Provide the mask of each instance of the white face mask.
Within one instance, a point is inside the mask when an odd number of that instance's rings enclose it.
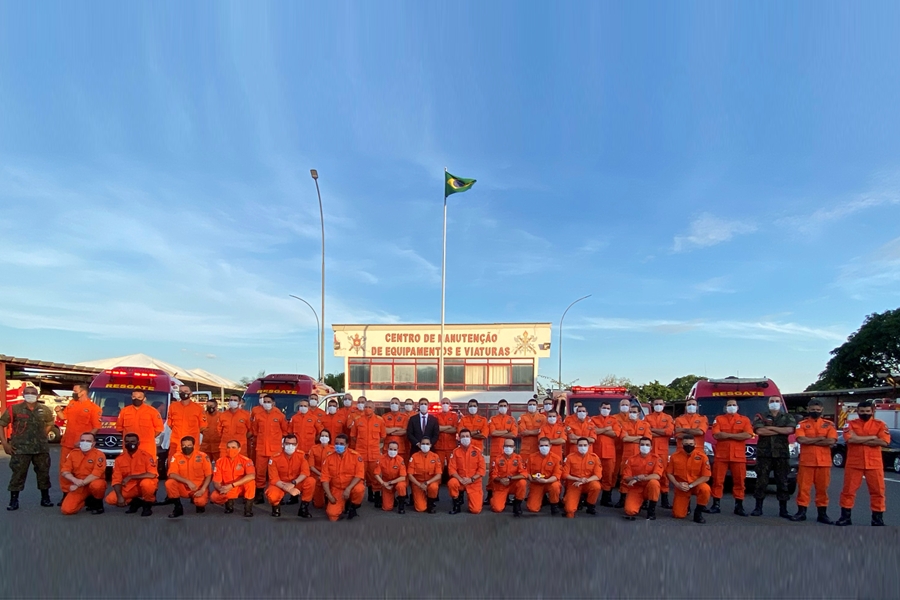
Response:
[[[427,444],[422,444],[424,445],[420,445],[420,450],[424,453],[428,453],[430,450],[431,446]]]
[[[478,408],[473,406],[469,406],[471,407],[468,407],[468,412],[470,415],[474,415],[477,414]]]
[[[259,398],[258,402],[261,407],[263,404],[263,399],[261,398]]]
[[[600,411],[601,416],[608,417],[611,411],[611,409],[607,408],[602,408]]]
[[[398,452],[397,450],[390,450],[390,448],[387,452],[387,453],[390,458],[394,458],[397,456]]]
[[[549,454],[550,450],[550,446],[542,445],[543,446],[539,446],[539,451],[542,456],[546,456]]]
[[[328,406],[327,409],[327,413],[332,415],[337,413],[337,407],[335,406]]]
[[[551,416],[547,418],[547,422],[552,425],[553,423],[554,425],[557,421],[557,417],[555,416]]]
[[[577,414],[577,418],[582,421],[586,419],[587,413],[582,411],[579,411]]]
[[[535,405],[528,405],[527,408],[527,412],[533,414],[537,412],[537,406]]]
[[[471,438],[469,437],[465,437],[467,438],[460,438],[460,445],[463,447],[467,447],[469,446],[471,442]]]
[[[687,405],[686,408],[686,412],[689,414],[695,414],[697,411],[697,406],[695,405]]]
[[[651,452],[651,447],[642,445],[639,449],[641,455],[647,455]]]
[[[419,408],[419,413],[423,415],[428,413],[428,405],[420,405]]]
[[[229,409],[233,410],[238,408],[239,402],[237,401],[228,401],[228,405]]]
[[[397,403],[393,403],[389,405],[392,412],[398,412],[399,410],[399,404]]]
[[[266,402],[268,403],[263,403],[262,407],[263,405],[264,410],[269,411],[271,411],[273,407],[272,403],[270,403]]]
[[[302,414],[307,414],[309,410],[309,407],[307,406],[300,406],[299,408],[299,412]]]
[[[411,404],[406,404],[405,407],[406,412],[411,412],[414,410],[414,406]]]
[[[347,408],[350,408],[352,405],[352,400],[348,399],[345,399],[343,402],[343,406]]]
[[[638,419],[638,413],[634,413],[630,412],[628,414],[628,418],[633,421],[639,420]]]
[[[505,455],[509,456],[513,454],[515,449],[516,448],[512,447],[504,446],[503,451]]]
[[[442,412],[447,413],[449,413],[451,408],[451,405],[449,404],[442,404]]]
[[[358,402],[357,405],[358,410],[363,411],[361,410],[365,410],[366,406],[366,403],[364,402]]]
[[[319,440],[321,444],[326,445],[328,445],[330,438],[326,436],[322,436]]]
[[[293,444],[287,444],[285,445],[284,446],[284,450],[286,454],[290,456],[291,455],[296,451],[297,446]]]
[[[24,399],[26,403],[32,404],[37,402],[38,396],[30,394],[26,395],[24,395]]]
[[[502,406],[498,408],[498,410],[499,414],[504,415],[506,415],[508,411],[508,407],[504,406]]]
[[[544,411],[547,412],[548,412],[553,409],[553,408],[552,404],[544,404]]]
[[[770,402],[768,406],[769,406],[770,411],[780,411],[781,408],[781,404],[777,402]]]
[[[625,404],[627,405],[620,405],[620,412],[623,413],[628,413],[630,409],[630,404]]]
[[[92,442],[88,442],[80,441],[79,443],[79,447],[81,451],[85,453],[91,450],[92,446]]]
[[[654,412],[661,413],[659,412],[663,412],[664,408],[664,405],[654,405],[653,408]]]
[[[729,405],[731,406],[726,406],[726,412],[729,414],[736,414],[739,408],[735,405]]]
[[[577,449],[579,454],[582,455],[586,455],[588,448],[587,446],[578,446]]]

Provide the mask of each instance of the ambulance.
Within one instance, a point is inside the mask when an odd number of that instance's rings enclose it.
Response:
[[[586,407],[589,417],[600,415],[600,407],[602,403],[609,402],[612,416],[619,412],[620,404],[623,399],[627,399],[632,404],[637,403],[638,399],[628,391],[627,387],[589,386],[572,386],[570,391],[565,393],[565,415],[574,414],[574,404],[579,403]],[[643,414],[647,414],[649,407],[641,406]]]
[[[260,394],[266,394],[272,398],[276,407],[280,409],[289,420],[298,411],[300,400],[308,400],[311,394],[317,393],[320,405],[326,395],[335,393],[332,388],[319,382],[311,376],[299,374],[271,374],[255,380],[249,384],[243,395],[244,409],[248,411],[260,404]]]

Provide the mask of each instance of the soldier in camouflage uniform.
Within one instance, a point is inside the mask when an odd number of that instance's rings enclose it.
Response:
[[[787,484],[790,454],[789,443],[789,435],[795,433],[796,423],[794,417],[785,411],[781,397],[774,396],[769,399],[769,411],[764,414],[758,414],[753,421],[753,429],[758,437],[757,448],[756,485],[754,493],[756,504],[750,516],[762,516],[763,505],[769,481],[769,473],[774,470],[780,517],[790,519],[791,517],[786,505],[790,497]]]
[[[0,417],[0,441],[5,452],[10,455],[9,465],[12,473],[8,488],[10,492],[10,503],[6,510],[15,510],[19,508],[18,495],[24,488],[29,466],[33,465],[37,480],[37,486],[41,493],[41,507],[53,507],[49,496],[50,482],[50,460],[48,440],[48,431],[54,420],[53,410],[37,402],[38,394],[36,387],[27,386],[23,394],[25,402],[8,407]],[[6,428],[12,423],[12,431],[9,441],[6,436]]]

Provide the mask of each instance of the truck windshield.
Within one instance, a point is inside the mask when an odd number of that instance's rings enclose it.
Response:
[[[738,413],[752,419],[758,414],[764,414],[769,412],[768,405],[769,398],[756,396],[751,398],[737,398],[738,408]],[[707,397],[698,399],[699,411],[703,415],[707,416],[711,425],[716,416],[720,415],[725,413],[725,407],[726,403],[729,398],[723,397]]]
[[[283,412],[288,420],[299,410],[299,402],[304,399],[308,400],[308,395],[288,394],[265,393],[274,400],[275,406]],[[244,401],[244,409],[250,411],[255,406],[259,405],[259,393],[249,393],[243,395]]]
[[[89,393],[93,402],[101,407],[101,413],[103,417],[116,419],[121,409],[132,404],[131,399],[132,390],[116,389],[92,388]],[[164,392],[157,392],[145,391],[145,403],[157,409],[164,421],[167,417],[168,395]]]

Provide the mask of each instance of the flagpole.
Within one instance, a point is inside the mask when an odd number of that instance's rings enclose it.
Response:
[[[439,370],[438,374],[439,394],[438,402],[442,401],[444,394],[444,339],[445,317],[445,282],[446,260],[447,202],[446,187],[445,189],[443,212],[443,231],[442,254],[441,285],[441,310]],[[447,170],[445,166],[445,187]]]

